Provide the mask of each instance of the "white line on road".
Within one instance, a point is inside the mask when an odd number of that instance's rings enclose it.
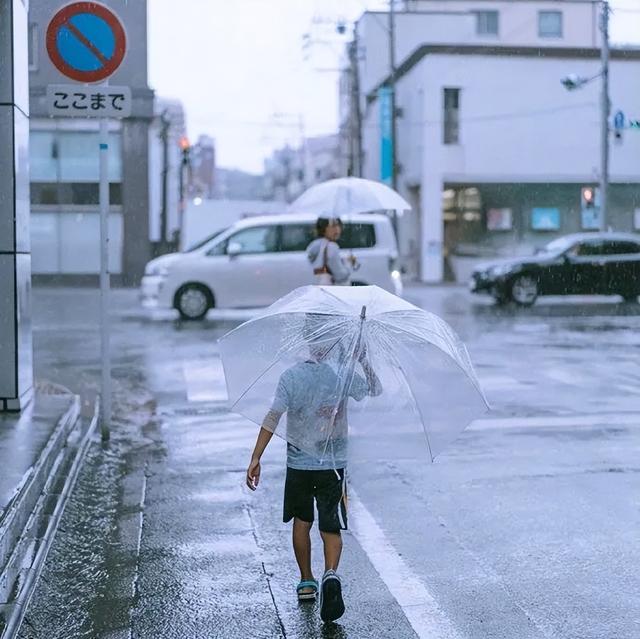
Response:
[[[460,639],[461,636],[422,581],[413,573],[389,541],[373,517],[350,486],[349,490],[350,520],[350,527],[356,539],[365,552],[374,567],[392,595],[397,601],[419,639]]]
[[[192,402],[215,401],[225,401],[228,399],[225,380],[225,376],[220,358],[210,358],[206,360],[188,360],[183,363],[183,371],[186,384],[187,396],[188,401]]]
[[[573,415],[525,417],[487,419],[476,420],[468,428],[472,430],[483,430],[507,428],[557,427],[562,426],[585,426],[610,425],[625,425],[640,426],[640,413],[591,413],[593,414]]]

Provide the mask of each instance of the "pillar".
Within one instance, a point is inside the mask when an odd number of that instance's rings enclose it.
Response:
[[[29,402],[33,388],[30,287],[31,283],[31,263],[29,229],[30,198],[29,192],[28,145],[29,136],[28,37],[27,3],[23,0],[0,0],[0,114],[0,372],[0,411],[18,411]]]
[[[444,226],[442,211],[442,177],[437,174],[429,174],[424,178],[421,190],[421,230],[422,234],[421,243],[421,265],[420,278],[423,282],[434,283],[442,282],[444,274],[444,256],[443,252]]]

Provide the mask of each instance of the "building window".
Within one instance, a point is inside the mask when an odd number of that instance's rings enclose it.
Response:
[[[445,145],[454,145],[459,143],[459,127],[460,97],[460,89],[456,88],[444,88],[443,99],[444,116],[443,121],[443,141]]]
[[[99,204],[99,137],[97,132],[89,131],[45,131],[31,130],[30,135],[29,153],[30,158],[31,200],[33,204],[46,205],[78,205],[87,206]],[[111,204],[122,205],[122,166],[121,133],[112,131],[109,135],[109,166],[110,200]]]
[[[499,15],[498,11],[491,10],[493,11],[476,11],[476,34],[483,36],[497,36],[499,32]]]
[[[538,14],[538,33],[540,38],[563,38],[563,27],[562,12],[558,11],[540,11]]]
[[[34,23],[30,23],[28,29],[28,67],[31,72],[38,69],[38,57],[39,53],[38,48],[38,26]]]

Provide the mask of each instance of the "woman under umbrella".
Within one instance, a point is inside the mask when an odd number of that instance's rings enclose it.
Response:
[[[312,241],[307,249],[307,256],[313,268],[316,284],[323,285],[350,285],[352,269],[355,265],[355,258],[351,256],[349,265],[342,259],[337,241],[340,237],[342,230],[342,224],[339,218],[329,218],[319,217],[316,226],[317,239]]]

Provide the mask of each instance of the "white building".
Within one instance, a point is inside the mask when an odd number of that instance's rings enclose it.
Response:
[[[399,236],[407,267],[425,281],[438,282],[446,277],[463,279],[462,258],[529,250],[559,235],[589,227],[588,220],[581,215],[581,187],[598,184],[600,160],[600,83],[596,80],[578,91],[567,92],[559,80],[571,73],[591,77],[600,73],[599,53],[598,4],[589,0],[407,0],[396,16],[397,185],[415,209],[401,219]],[[378,90],[389,80],[388,14],[366,12],[356,25],[364,177],[381,179],[381,116]],[[620,145],[612,145],[609,221],[618,230],[633,230],[635,209],[640,207],[640,131],[627,130]],[[612,112],[623,110],[629,117],[640,118],[640,50],[613,50],[610,73]]]

